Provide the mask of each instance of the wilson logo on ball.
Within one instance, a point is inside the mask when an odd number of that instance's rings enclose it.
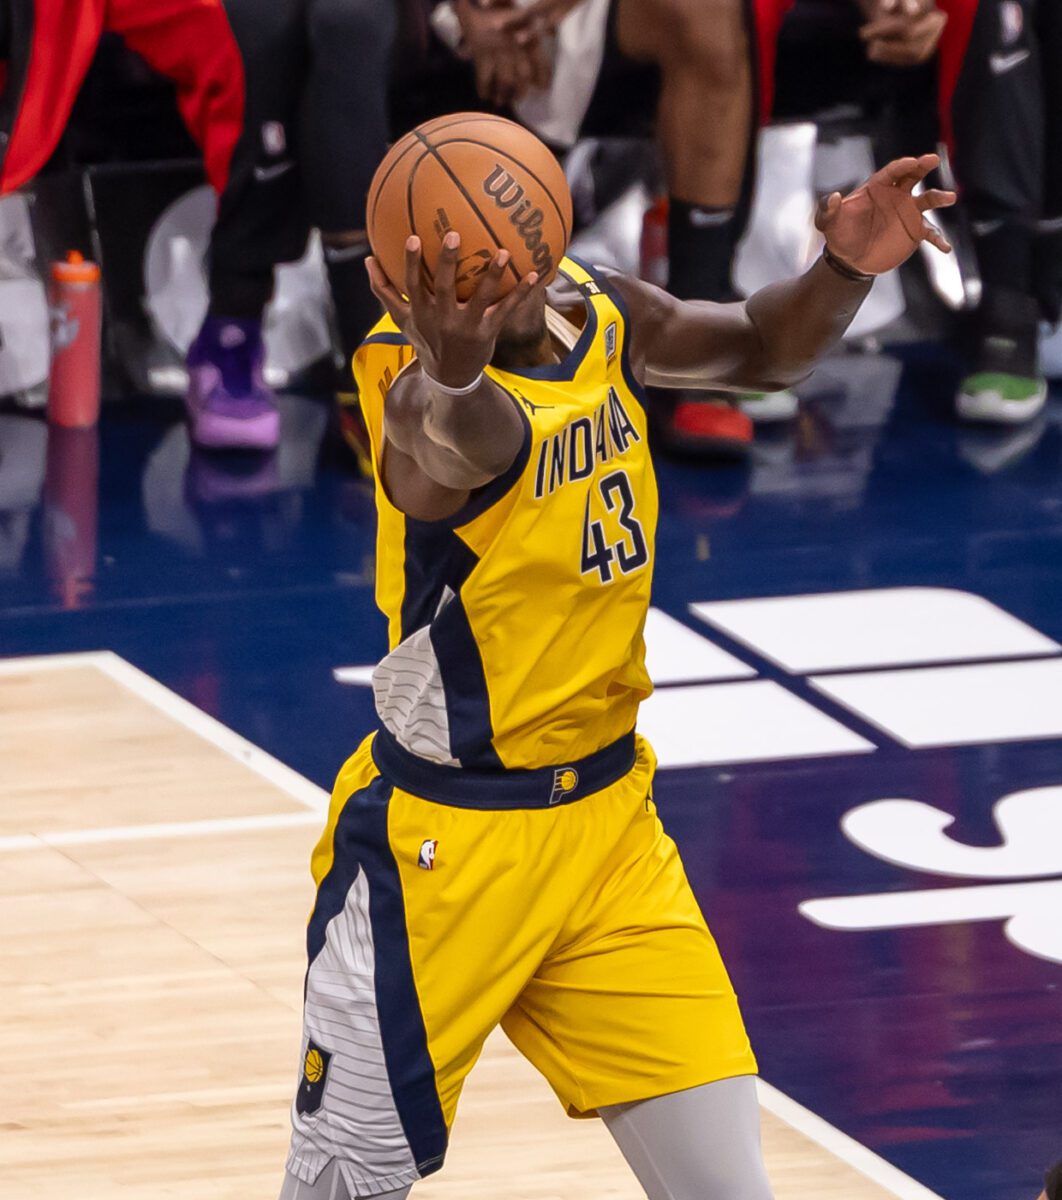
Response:
[[[493,199],[498,207],[504,210],[511,210],[509,220],[517,230],[526,248],[531,255],[535,270],[542,274],[549,274],[554,268],[553,254],[548,243],[544,241],[540,227],[546,219],[541,209],[525,196],[525,190],[501,164],[497,164],[483,182],[483,191]]]

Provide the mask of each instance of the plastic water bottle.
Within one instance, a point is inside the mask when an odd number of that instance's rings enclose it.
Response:
[[[53,355],[50,376],[47,416],[50,422],[69,428],[85,428],[97,424],[100,408],[101,287],[99,265],[85,260],[79,252],[71,251],[64,260],[51,265],[49,298],[53,323]]]

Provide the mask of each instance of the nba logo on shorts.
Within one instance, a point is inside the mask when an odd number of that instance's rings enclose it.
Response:
[[[437,840],[429,839],[423,842],[420,848],[418,859],[418,866],[423,869],[428,870],[433,870],[438,842]]]
[[[569,766],[554,770],[553,786],[549,801],[550,805],[557,804],[574,791],[578,785],[579,779],[577,771]]]
[[[617,327],[615,321],[605,329],[605,346],[607,360],[610,364],[616,354],[617,338]]]

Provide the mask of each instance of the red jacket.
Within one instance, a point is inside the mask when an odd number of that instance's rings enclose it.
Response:
[[[56,149],[103,30],[117,33],[154,68],[176,82],[179,109],[191,133],[203,151],[208,178],[219,192],[224,187],[232,152],[242,128],[244,97],[243,64],[220,0],[13,0],[8,62],[0,80],[3,91],[3,127],[0,131],[0,192],[7,193],[30,181]]]

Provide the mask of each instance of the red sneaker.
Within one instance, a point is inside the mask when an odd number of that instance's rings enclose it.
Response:
[[[744,458],[749,454],[753,439],[753,423],[746,414],[724,402],[704,397],[684,396],[678,399],[669,415],[663,420],[663,438],[666,448],[683,454],[710,457]]]

